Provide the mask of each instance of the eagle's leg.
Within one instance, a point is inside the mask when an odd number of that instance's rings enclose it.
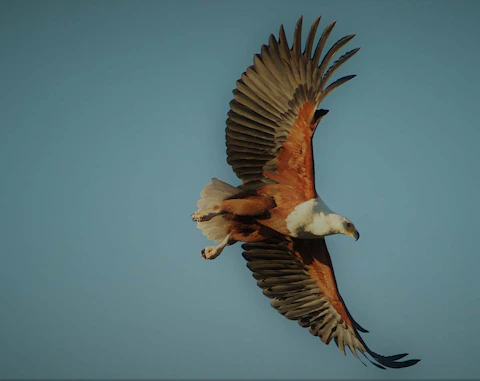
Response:
[[[193,221],[198,222],[204,222],[209,221],[213,218],[219,215],[225,213],[223,212],[211,212],[207,213],[199,211],[197,211],[191,215]]]
[[[251,196],[232,198],[226,199],[220,204],[219,209],[222,213],[227,213],[238,216],[260,216],[266,213],[270,209],[276,206],[274,199],[270,197],[258,195],[249,195]]]
[[[227,199],[223,200],[220,205],[213,207],[217,210],[211,211],[199,210],[191,215],[193,221],[200,222],[206,222],[217,216],[224,214],[229,214],[239,216],[258,216],[263,214],[270,208],[275,206],[273,199],[268,197],[260,196],[247,196],[249,197]]]
[[[231,238],[231,234],[228,234],[219,245],[215,246],[210,246],[204,247],[206,248],[202,250],[201,255],[204,259],[210,259],[208,260],[214,259],[220,255],[224,248],[228,245],[234,244],[236,242],[235,240]]]

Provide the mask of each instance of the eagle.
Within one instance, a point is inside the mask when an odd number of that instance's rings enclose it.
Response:
[[[359,48],[348,51],[331,64],[333,58],[355,35],[349,35],[340,39],[323,55],[325,44],[335,25],[334,21],[326,27],[314,49],[314,39],[321,17],[315,20],[309,31],[303,52],[301,38],[303,16],[296,23],[292,46],[288,44],[283,25],[280,26],[278,40],[272,33],[267,44],[262,46],[261,53],[254,56],[254,62],[236,83],[226,122],[227,161],[243,184],[236,187],[215,178],[202,190],[197,206],[198,210],[191,216],[206,237],[218,244],[202,249],[201,256],[208,261],[218,257],[226,246],[243,241],[243,256],[264,294],[272,300],[270,305],[287,318],[296,321],[328,345],[332,339],[345,355],[345,346],[360,360],[357,351],[380,369],[409,367],[421,360],[403,360],[407,353],[383,357],[369,348],[360,334],[368,332],[353,319],[339,293],[325,237],[334,234],[344,234],[358,240],[360,235],[355,226],[349,219],[332,211],[317,193],[315,187],[312,138],[319,123],[329,110],[318,108],[326,96],[338,87],[356,76],[348,75],[329,83],[332,76],[341,66],[358,52]]]

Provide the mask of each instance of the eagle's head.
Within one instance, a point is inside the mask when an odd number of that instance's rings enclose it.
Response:
[[[360,236],[359,232],[358,232],[353,223],[346,218],[342,216],[340,216],[341,226],[338,233],[348,235],[352,237],[356,240],[358,240]]]
[[[356,240],[360,237],[359,233],[352,222],[343,216],[331,211],[321,199],[318,197],[299,204],[286,219],[287,227],[292,237],[299,238],[319,238],[335,234],[342,234],[350,236]]]

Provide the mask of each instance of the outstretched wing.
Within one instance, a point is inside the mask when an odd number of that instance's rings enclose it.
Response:
[[[327,111],[317,109],[324,98],[337,87],[351,79],[354,75],[345,76],[326,86],[333,73],[360,49],[350,50],[330,66],[333,56],[355,35],[349,35],[337,41],[320,61],[325,44],[335,24],[331,23],[323,32],[313,54],[313,44],[320,17],[315,20],[308,35],[303,53],[301,49],[302,16],[295,27],[293,47],[289,47],[282,24],[278,40],[271,34],[268,45],[262,45],[261,54],[254,55],[254,65],[249,67],[237,82],[237,88],[233,91],[235,99],[231,101],[226,131],[227,160],[243,183],[241,188],[258,190],[268,185],[272,185],[263,193],[287,192],[286,198],[304,201],[316,196],[314,183],[312,139],[317,124]]]
[[[369,332],[364,329],[353,319],[345,305],[343,300],[338,291],[331,260],[324,239],[300,240],[293,239],[292,241],[280,240],[244,244],[244,257],[248,262],[248,266],[257,280],[265,295],[273,299],[271,305],[287,318],[293,320],[297,320],[302,327],[306,327],[314,336],[319,336],[322,341],[328,345],[333,338],[341,351],[345,354],[346,345],[358,359],[357,350],[361,352],[371,363],[383,369],[387,368],[401,368],[415,365],[419,360],[397,361],[408,355],[404,354],[389,356],[382,356],[370,350],[358,332]],[[372,357],[373,361],[367,355]]]

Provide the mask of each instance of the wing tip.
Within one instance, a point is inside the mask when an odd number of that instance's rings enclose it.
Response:
[[[369,359],[370,362],[378,367],[381,363],[381,368],[386,369],[384,368],[389,368],[396,369],[410,367],[416,364],[422,360],[418,359],[412,359],[401,361],[397,361],[409,355],[408,353],[396,354],[398,355],[384,356],[380,355],[372,351],[367,347],[365,346],[366,350],[373,359],[380,364],[377,364]]]
[[[333,29],[337,22],[335,19],[334,21],[333,21],[328,25],[326,29],[331,29],[329,30]]]

